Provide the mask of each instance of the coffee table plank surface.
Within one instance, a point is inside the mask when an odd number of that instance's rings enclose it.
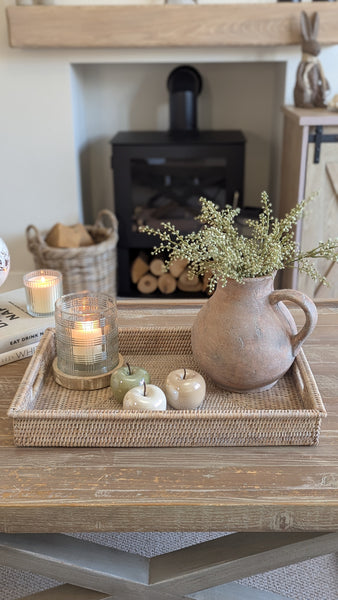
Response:
[[[318,447],[205,448],[92,449],[42,448],[15,448],[13,444],[12,425],[6,414],[29,359],[0,367],[0,532],[159,531],[334,531],[338,526],[338,301],[320,301],[318,305],[319,317],[318,325],[304,348],[328,413],[323,423]],[[186,325],[191,323],[200,305],[199,301],[162,302],[146,301],[142,303],[130,300],[119,302],[119,326],[148,325]],[[297,309],[292,311],[298,324],[302,324],[302,313]]]

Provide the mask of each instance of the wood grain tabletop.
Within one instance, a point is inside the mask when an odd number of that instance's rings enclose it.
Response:
[[[332,531],[338,528],[338,302],[328,300],[317,302],[319,318],[315,331],[305,344],[304,348],[328,414],[324,420],[318,446],[205,448],[18,448],[14,446],[11,421],[7,416],[7,411],[30,359],[23,360],[0,367],[0,531],[10,533],[21,532],[164,531]],[[118,303],[119,327],[147,325],[156,326],[190,325],[200,307],[200,301],[143,301],[125,300]],[[300,309],[291,309],[297,323],[301,325],[303,318]]]

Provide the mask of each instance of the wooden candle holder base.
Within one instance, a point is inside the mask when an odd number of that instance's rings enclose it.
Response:
[[[89,391],[104,388],[109,386],[112,373],[124,364],[124,357],[119,352],[119,363],[109,372],[94,376],[74,376],[63,373],[57,366],[57,357],[54,358],[52,365],[53,373],[55,382],[61,386],[68,389],[83,391]]]

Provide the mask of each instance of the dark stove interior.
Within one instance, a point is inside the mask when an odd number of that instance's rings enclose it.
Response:
[[[197,127],[197,97],[202,88],[202,81],[197,71],[191,67],[184,66],[173,70],[168,78],[170,117],[170,131],[153,132],[149,131],[118,132],[111,141],[115,205],[115,210],[119,223],[118,264],[118,295],[129,297],[142,295],[163,296],[153,280],[149,289],[132,280],[131,272],[134,261],[141,255],[142,260],[149,263],[149,274],[153,277],[150,267],[152,259],[151,250],[158,240],[138,231],[140,224],[158,228],[163,221],[169,221],[185,234],[197,229],[199,223],[194,219],[199,212],[199,199],[202,195],[222,208],[227,204],[243,207],[243,193],[245,142],[244,134],[238,130],[216,131],[199,131]],[[193,292],[181,291],[178,286],[170,295],[183,296],[201,294],[200,290]]]

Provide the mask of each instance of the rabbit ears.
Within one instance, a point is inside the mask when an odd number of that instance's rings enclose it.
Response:
[[[319,16],[317,12],[313,13],[311,19],[306,12],[302,11],[300,19],[301,29],[302,35],[304,40],[308,41],[312,40],[316,40],[319,30]]]

